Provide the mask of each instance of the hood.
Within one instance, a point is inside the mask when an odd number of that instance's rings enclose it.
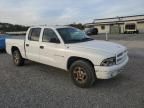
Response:
[[[111,42],[97,40],[93,40],[93,41],[82,42],[80,43],[70,44],[67,46],[72,47],[87,49],[101,51],[113,54],[117,54],[122,52],[122,51],[126,50],[126,47],[122,46],[122,45]]]

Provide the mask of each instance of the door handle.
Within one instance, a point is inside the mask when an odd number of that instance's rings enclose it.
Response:
[[[29,47],[29,44],[26,44],[27,47]]]
[[[44,49],[44,46],[40,46],[40,49]]]

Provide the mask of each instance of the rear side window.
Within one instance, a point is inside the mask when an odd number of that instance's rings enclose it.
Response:
[[[35,41],[39,41],[40,34],[41,30],[41,28],[32,28],[29,33],[28,40]]]

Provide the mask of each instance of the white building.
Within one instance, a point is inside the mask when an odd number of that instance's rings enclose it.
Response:
[[[110,33],[144,33],[144,15],[137,15],[133,16],[129,16],[119,17],[110,18],[98,19],[94,19],[93,23],[90,23],[86,24],[86,27],[94,27],[98,29],[98,33],[107,33],[105,32]]]

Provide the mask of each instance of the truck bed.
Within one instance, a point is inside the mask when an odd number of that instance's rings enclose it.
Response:
[[[17,39],[24,40],[25,38],[25,36],[23,35],[15,36],[17,35],[11,35],[7,36],[7,39]]]
[[[16,36],[12,36],[11,38],[7,38],[6,41],[6,50],[8,54],[12,54],[12,50],[11,52],[12,47],[17,47],[21,53],[22,57],[25,58],[25,47],[24,49],[25,39],[24,38]]]

